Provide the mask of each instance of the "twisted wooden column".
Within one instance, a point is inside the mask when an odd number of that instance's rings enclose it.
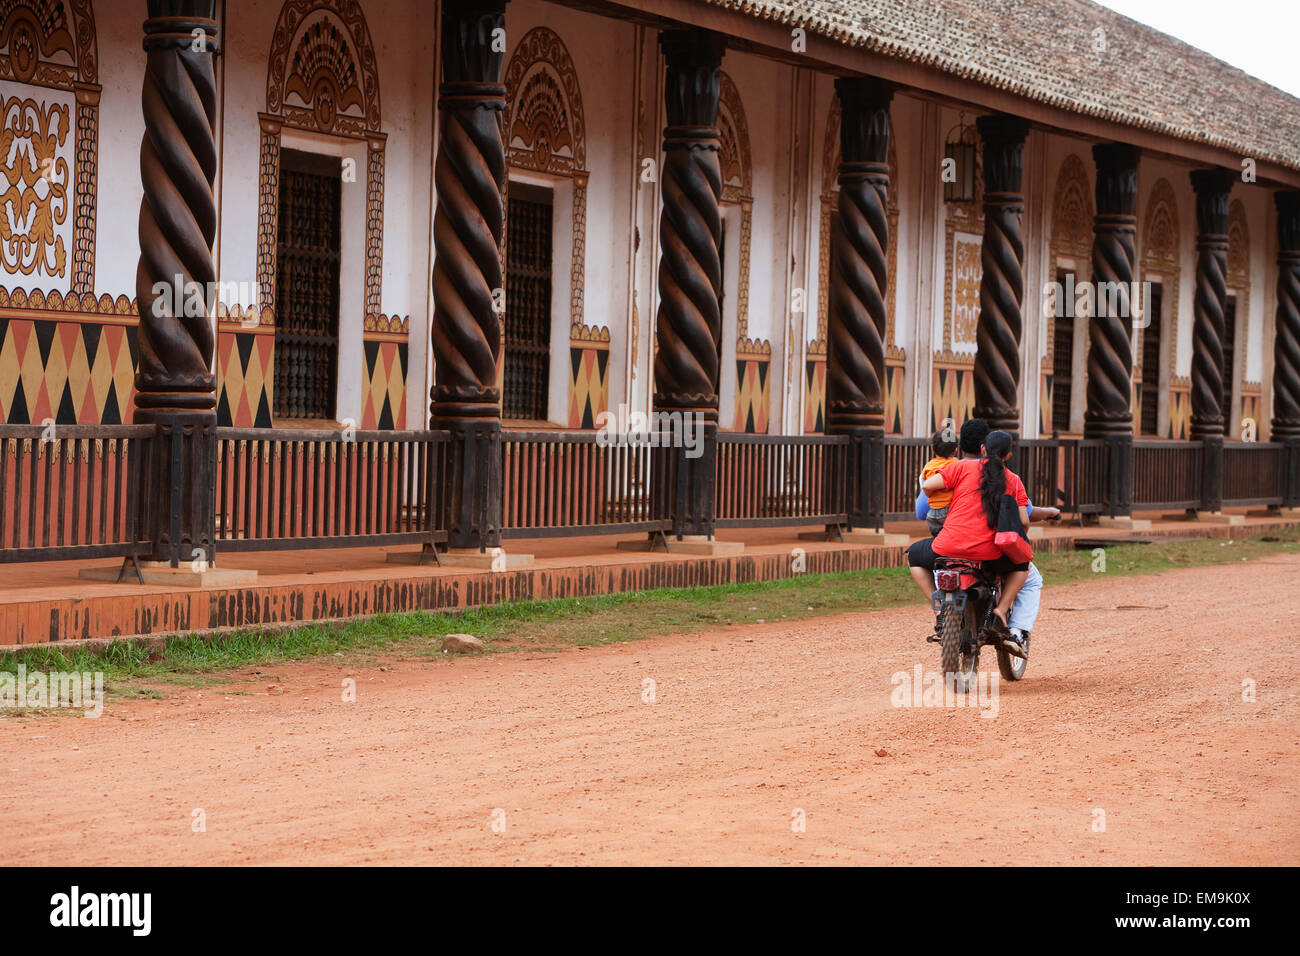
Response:
[[[1191,173],[1191,182],[1196,193],[1197,237],[1197,261],[1195,279],[1190,436],[1194,439],[1223,435],[1227,410],[1222,408],[1223,384],[1223,345],[1226,292],[1226,266],[1228,243],[1228,196],[1233,180],[1224,170],[1198,170]]]
[[[1122,144],[1098,144],[1092,148],[1097,170],[1092,275],[1098,289],[1102,283],[1114,284],[1116,308],[1111,311],[1103,294],[1095,297],[1098,301],[1090,320],[1086,391],[1085,438],[1132,438],[1131,382],[1132,374],[1131,323],[1129,296],[1134,273],[1136,221],[1138,149]]]
[[[840,188],[836,216],[832,219],[828,304],[827,433],[855,436],[851,453],[849,527],[882,527],[884,510],[884,403],[887,273],[887,252],[890,240],[887,213],[889,179],[890,103],[894,87],[871,77],[839,78],[834,86],[841,105],[841,159],[837,179]]]
[[[1194,170],[1190,175],[1196,195],[1197,234],[1197,262],[1195,278],[1190,439],[1203,442],[1201,509],[1211,512],[1220,512],[1222,504],[1225,423],[1228,410],[1222,407],[1223,389],[1223,346],[1226,294],[1226,267],[1228,244],[1228,195],[1233,179],[1225,170]]]
[[[433,313],[431,335],[435,372],[431,396],[431,427],[452,431],[452,446],[444,467],[444,517],[452,549],[499,545],[501,516],[500,393],[496,382],[501,350],[501,318],[497,310],[504,297],[501,257],[505,214],[502,196],[506,180],[502,118],[506,103],[501,74],[504,53],[493,32],[504,29],[505,0],[443,0],[441,40],[443,75],[439,90],[440,132],[435,168],[437,203],[434,220]]]
[[[1272,441],[1300,442],[1300,190],[1275,193],[1278,216],[1278,277],[1273,379]]]
[[[1131,402],[1132,381],[1131,316],[1130,291],[1134,273],[1136,221],[1138,150],[1130,145],[1098,144],[1092,148],[1097,171],[1092,274],[1096,289],[1114,291],[1095,295],[1096,303],[1089,321],[1089,350],[1087,358],[1085,437],[1109,440],[1108,515],[1113,519],[1132,515],[1132,456],[1133,426]]]
[[[705,30],[673,30],[660,33],[660,43],[667,61],[665,96],[667,119],[661,182],[663,201],[660,222],[659,304],[656,319],[657,343],[654,362],[654,405],[657,411],[682,414],[686,421],[703,423],[703,455],[689,460],[679,453],[661,457],[661,468],[667,469],[669,456],[675,463],[676,483],[674,529],[679,536],[713,534],[713,489],[717,431],[721,330],[721,267],[719,250],[723,228],[719,203],[722,187],[717,120],[725,39]]]
[[[142,97],[145,132],[139,153],[143,195],[138,225],[140,252],[136,283],[139,329],[134,421],[158,426],[137,491],[143,536],[151,542],[152,558],[177,566],[180,561],[210,563],[214,556],[215,396],[213,309],[215,271],[212,250],[216,220],[213,186],[217,164],[214,132],[216,96],[213,60],[218,42],[213,0],[150,0],[143,30],[146,60]]]
[[[991,427],[1018,433],[1020,416],[1018,398],[1021,359],[1020,347],[1024,293],[1024,244],[1022,226],[1024,203],[1022,192],[1023,150],[1029,123],[1017,117],[999,115],[980,117],[976,123],[983,145],[984,196],[984,229],[981,254],[982,270],[974,382],[974,416],[984,418]]]
[[[660,42],[667,60],[666,103],[668,124],[664,132],[664,154],[662,178],[661,251],[659,270],[660,302],[656,318],[658,342],[655,358],[655,406],[660,409],[700,412],[711,422],[717,421],[721,325],[721,270],[719,252],[722,228],[719,202],[721,193],[720,134],[716,126],[720,90],[721,38],[703,31],[686,30],[661,33]]]

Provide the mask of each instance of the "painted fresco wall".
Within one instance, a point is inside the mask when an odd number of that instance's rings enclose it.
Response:
[[[344,166],[337,419],[367,428],[422,428],[428,408],[432,185],[437,8],[418,0],[229,0],[220,68],[219,303],[215,321],[221,423],[266,428],[275,422],[275,278],[280,152],[290,148],[336,156]],[[0,110],[6,147],[0,159],[0,422],[129,422],[137,348],[134,308],[142,63],[139,10],[101,0],[12,0],[0,63]],[[506,134],[510,177],[551,188],[555,199],[549,425],[586,429],[621,402],[646,411],[651,402],[660,186],[654,173],[664,121],[661,59],[654,30],[535,0],[514,0],[507,9]],[[839,119],[831,78],[733,50],[725,56],[721,119],[726,229],[721,398],[723,427],[758,432],[824,430],[829,223],[836,207]],[[971,414],[983,215],[978,202],[944,203],[938,171],[946,138],[973,134],[974,116],[901,94],[894,99],[885,417],[891,433],[916,435]],[[1026,148],[1026,303],[1021,405],[1030,421],[1024,434],[1050,433],[1053,394],[1071,389],[1070,432],[1082,429],[1088,329],[1076,319],[1070,380],[1053,380],[1054,318],[1043,303],[1043,287],[1061,267],[1086,280],[1090,269],[1093,174],[1089,143],[1035,130]],[[1189,166],[1144,156],[1139,172],[1138,275],[1163,283],[1166,317],[1159,374],[1159,435],[1179,439],[1188,431],[1195,229]],[[1232,196],[1228,282],[1239,316],[1229,429],[1238,436],[1248,420],[1267,438],[1274,262],[1269,190],[1238,184]],[[1134,331],[1135,378],[1141,376],[1141,329]]]

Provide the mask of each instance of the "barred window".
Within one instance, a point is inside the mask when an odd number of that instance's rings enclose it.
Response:
[[[278,218],[273,400],[275,417],[309,419],[333,419],[335,414],[339,312],[341,181],[341,161],[337,158],[285,149],[281,153]]]
[[[551,322],[552,270],[552,194],[549,189],[511,182],[508,197],[505,310],[504,317],[504,357],[503,417],[507,419],[545,420],[548,412]]]

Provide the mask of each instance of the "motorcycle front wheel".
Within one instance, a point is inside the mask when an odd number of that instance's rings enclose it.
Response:
[[[999,669],[1001,676],[1007,681],[1018,681],[1024,678],[1027,666],[1027,659],[1015,656],[999,645],[996,650]],[[1025,639],[1025,645],[1027,651],[1029,639],[1027,635]]]

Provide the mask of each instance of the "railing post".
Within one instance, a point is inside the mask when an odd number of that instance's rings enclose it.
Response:
[[[1295,438],[1284,441],[1282,452],[1283,458],[1281,472],[1283,483],[1282,495],[1283,499],[1282,507],[1286,509],[1295,509],[1300,508],[1300,438]]]
[[[1133,468],[1133,442],[1131,436],[1107,436],[1107,453],[1109,473],[1107,496],[1108,514],[1112,519],[1132,515]]]
[[[212,250],[216,221],[213,186],[217,164],[215,141],[216,91],[213,62],[218,42],[213,0],[149,0],[143,42],[146,58],[142,97],[145,130],[139,155],[144,195],[139,220],[140,257],[137,278],[139,361],[136,382],[134,422],[156,426],[142,472],[140,529],[149,542],[152,559],[177,568],[182,560],[204,569],[215,560],[215,376],[211,369],[214,347],[212,320],[215,274]],[[188,308],[194,294],[201,296],[203,311]]]

